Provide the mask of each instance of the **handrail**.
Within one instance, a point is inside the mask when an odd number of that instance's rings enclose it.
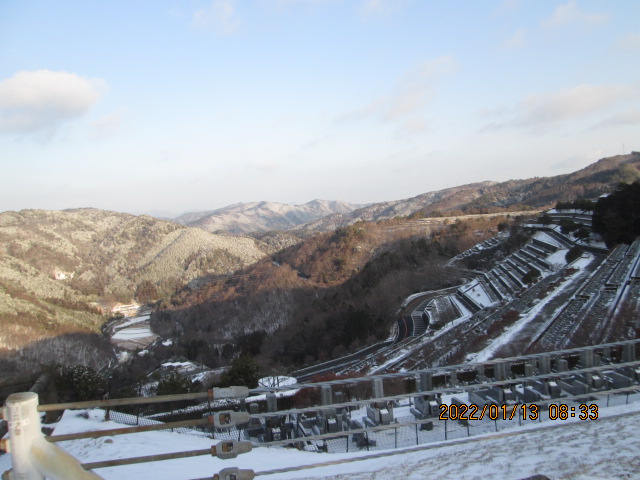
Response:
[[[231,458],[251,450],[251,442],[224,441],[206,450],[156,455],[82,464],[75,458],[54,443],[55,442],[77,438],[88,438],[168,428],[166,424],[118,429],[107,431],[54,436],[48,439],[42,434],[38,404],[38,395],[34,392],[10,394],[2,411],[4,417],[8,422],[10,437],[10,449],[13,468],[9,478],[32,480],[44,480],[45,476],[52,480],[99,480],[103,478],[90,470],[103,467],[162,460],[207,454],[215,455],[221,458]],[[228,410],[210,415],[196,423],[206,423],[219,428],[230,428],[237,424],[250,422],[250,415],[245,412],[235,412]],[[210,398],[242,398],[247,396],[249,389],[245,387],[231,387],[211,390],[203,394]],[[154,403],[170,401],[176,398],[184,399],[185,395],[169,395],[150,399],[118,399],[114,401],[97,401],[98,405],[125,405],[132,400],[136,403]],[[70,404],[44,405],[42,411],[49,411],[87,404],[93,406],[97,402],[76,402]],[[194,422],[173,422],[181,424]],[[189,398],[194,394],[187,394]]]
[[[640,361],[635,359],[639,339],[495,360],[481,363],[457,365],[415,371],[327,381],[323,382],[251,389],[244,387],[218,388],[203,392],[143,398],[128,398],[66,403],[38,406],[38,396],[34,391],[10,395],[2,414],[8,422],[14,478],[41,480],[46,476],[52,480],[98,480],[103,478],[87,469],[187,457],[212,453],[221,458],[231,458],[251,448],[251,442],[224,441],[210,449],[112,460],[82,464],[54,443],[63,441],[203,425],[225,428],[250,422],[251,417],[258,418],[364,405],[379,402],[386,402],[409,397],[478,390],[493,386],[507,387],[535,380],[559,379],[580,374],[593,374],[612,370],[637,371]],[[453,379],[456,371],[478,369],[488,366],[496,366],[536,360],[547,357],[547,366],[534,375],[532,370],[527,377],[503,378],[504,372],[489,382],[461,385],[454,382],[441,388],[431,388],[430,382],[428,389],[389,396],[382,394],[371,398],[340,403],[329,403],[312,407],[273,411],[250,416],[247,412],[221,411],[197,419],[141,426],[45,437],[41,432],[39,412],[75,408],[91,408],[203,399],[246,398],[249,394],[350,384],[396,378],[414,378],[423,374],[435,374],[450,375]],[[561,371],[551,372],[548,359],[590,351],[623,348],[619,363],[599,364],[584,360],[581,368],[570,370],[560,364]],[[376,431],[421,424],[431,420],[427,419],[389,425],[304,437],[305,441],[323,440],[363,432]],[[592,391],[586,394],[563,396],[562,400],[585,398],[640,390],[640,384],[627,387]],[[272,446],[293,443],[295,438],[263,443]],[[540,406],[562,401],[556,398],[534,402]],[[224,469],[226,478],[238,469]]]
[[[214,388],[204,392],[198,392],[157,396],[153,397],[134,397],[115,399],[108,399],[77,402],[70,402],[53,404],[39,405],[38,412],[56,411],[74,408],[80,409],[89,408],[96,408],[159,403],[189,400],[207,399],[212,400],[222,398],[245,398],[249,391],[248,387],[240,386],[234,386],[227,388]]]

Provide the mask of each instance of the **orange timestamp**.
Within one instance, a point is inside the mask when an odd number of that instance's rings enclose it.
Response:
[[[481,420],[485,419],[496,420],[512,420],[520,418],[524,420],[539,420],[542,409],[536,404],[498,405],[493,404],[489,405],[463,404],[440,405],[440,409],[439,420]],[[547,412],[548,419],[553,420],[566,420],[572,418],[577,418],[581,420],[596,420],[598,417],[598,404],[581,404],[577,406],[572,406],[560,403],[561,404],[549,404]]]

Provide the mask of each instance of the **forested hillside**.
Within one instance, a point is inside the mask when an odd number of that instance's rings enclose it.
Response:
[[[505,216],[462,221],[435,228],[426,236],[423,228],[417,231],[414,223],[396,220],[358,224],[312,237],[301,243],[278,252],[226,280],[212,283],[195,291],[182,290],[152,315],[152,327],[156,333],[173,340],[173,345],[162,350],[213,366],[228,361],[239,351],[262,357],[262,365],[279,365],[283,368],[337,356],[387,337],[395,320],[395,313],[405,297],[414,292],[447,287],[461,283],[460,271],[444,266],[451,256],[496,233],[499,223],[505,222]]]
[[[83,353],[83,349],[65,347],[60,336],[75,333],[86,334],[85,339],[97,334],[88,344],[100,349],[107,348],[98,332],[106,317],[117,302],[130,303],[138,295],[140,301],[155,300],[171,293],[194,279],[209,275],[227,274],[256,261],[265,255],[254,238],[213,235],[203,231],[148,217],[89,209],[62,211],[29,210],[0,213],[0,323],[2,331],[0,348],[15,361],[17,350],[22,349],[25,355],[37,355],[38,359],[73,357],[80,361],[93,358],[91,351]],[[49,355],[43,344],[33,349],[36,341],[51,343],[54,336],[61,345],[50,348],[61,350]],[[104,355],[95,355],[97,360],[104,359]]]

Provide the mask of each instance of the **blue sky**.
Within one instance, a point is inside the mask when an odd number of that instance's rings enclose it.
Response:
[[[555,175],[579,169],[600,158],[640,149],[640,1],[461,0],[449,2],[425,0],[304,0],[32,1],[2,0],[0,10],[0,211],[28,208],[59,209],[88,206],[128,212],[206,210],[238,202],[265,200],[297,204],[320,198],[362,203],[405,198],[429,191],[479,181]]]

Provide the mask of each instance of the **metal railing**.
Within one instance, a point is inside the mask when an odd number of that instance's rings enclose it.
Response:
[[[252,449],[252,443],[232,440],[225,440],[206,449],[102,461],[83,464],[55,443],[62,441],[85,438],[96,438],[108,435],[118,435],[172,428],[166,424],[142,426],[46,437],[42,433],[39,412],[62,410],[69,408],[94,408],[156,403],[207,398],[212,399],[246,398],[249,392],[247,387],[215,388],[205,392],[142,398],[131,398],[38,405],[38,394],[34,392],[15,393],[9,396],[2,411],[3,418],[7,420],[10,439],[8,446],[11,454],[13,469],[3,475],[3,479],[40,480],[47,478],[54,480],[96,480],[103,479],[93,469],[205,455],[210,455],[225,459],[233,458]],[[230,428],[239,423],[246,423],[251,419],[247,412],[219,411],[198,420],[174,422],[172,426],[199,425],[209,425],[218,428]],[[253,478],[253,474],[233,468],[225,469],[213,477],[226,480],[234,477],[238,480]]]
[[[605,376],[616,370],[624,373],[629,382],[624,386],[608,384],[588,389],[584,394],[561,394],[552,398],[542,398],[535,402],[542,409],[550,405],[599,398],[618,402],[626,394],[626,403],[640,391],[640,361],[635,359],[640,340],[629,340],[609,344],[501,359],[475,364],[458,365],[415,371],[253,389],[242,387],[219,388],[203,392],[153,397],[113,399],[38,405],[38,395],[32,392],[14,394],[8,397],[2,416],[8,421],[13,473],[2,478],[27,479],[101,479],[92,469],[205,455],[213,455],[223,459],[232,458],[251,449],[253,444],[264,446],[302,445],[329,446],[326,451],[349,451],[350,443],[357,439],[361,448],[371,449],[388,448],[402,449],[428,442],[442,442],[479,433],[498,432],[498,423],[464,422],[454,418],[439,423],[437,414],[424,417],[391,414],[390,423],[360,427],[352,418],[352,412],[365,407],[409,403],[421,397],[440,398],[446,395],[468,394],[471,403],[473,394],[490,388],[512,390],[537,382],[556,382],[567,386],[576,375]],[[229,437],[206,449],[101,461],[83,464],[56,444],[65,441],[182,428],[191,428],[227,430],[256,421],[265,427],[274,418],[298,423],[295,433],[268,440],[240,441],[242,436],[250,440],[249,431],[233,430],[238,440]],[[173,421],[87,432],[50,436],[42,435],[39,413],[67,409],[110,408],[128,405],[145,405],[186,400],[202,401],[210,407],[207,415],[195,410],[199,418]],[[273,393],[301,389],[312,389],[321,393],[316,403],[302,408],[279,409],[272,404],[266,413],[225,410],[212,413],[211,400],[225,400],[213,408],[229,408],[232,401],[239,403],[251,394]],[[328,431],[323,427],[303,430],[299,421],[312,411],[320,418],[326,411],[343,412],[340,431]],[[218,472],[218,478],[253,478],[253,471],[234,468]],[[384,380],[397,385],[399,380],[407,381],[401,394],[391,390],[385,395],[382,388]],[[351,387],[355,397],[349,394],[338,397],[336,392]],[[510,366],[521,364],[524,376],[511,370]],[[516,415],[517,424],[530,422],[530,418],[519,419]],[[568,363],[571,358],[578,359],[571,370]],[[488,378],[483,375],[491,370],[495,377]],[[503,421],[502,429],[514,424]],[[254,475],[267,475],[275,473],[264,471]],[[549,368],[552,360],[555,366],[554,372]],[[473,371],[477,376],[464,376]]]

